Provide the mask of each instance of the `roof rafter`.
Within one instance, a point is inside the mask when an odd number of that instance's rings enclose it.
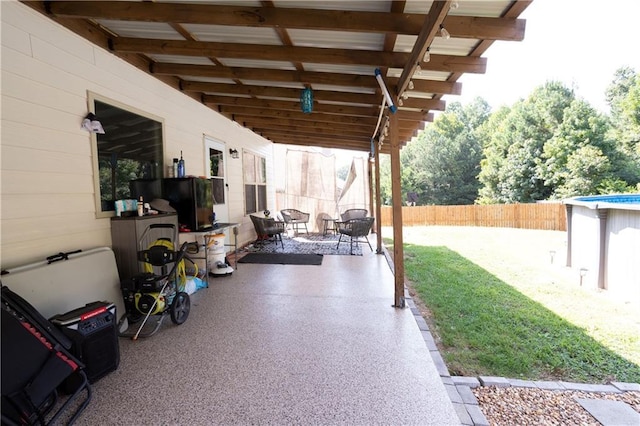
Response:
[[[52,16],[94,19],[102,19],[203,24],[216,25],[326,30],[419,35],[426,15],[401,13],[288,8],[256,7],[182,3],[178,4],[149,2],[127,3],[116,1],[55,1],[48,4],[48,11]],[[445,22],[452,37],[521,41],[524,37],[525,21],[517,19],[457,16]]]
[[[462,85],[456,81],[465,73],[485,73],[488,60],[481,56],[495,40],[523,40],[526,22],[518,17],[532,0],[495,0],[481,6],[473,0],[460,0],[458,9],[449,11],[449,2],[433,1],[424,13],[405,13],[414,3],[401,0],[386,3],[389,9],[381,12],[380,4],[347,0],[337,3],[336,9],[330,11],[322,2],[296,2],[295,7],[283,7],[283,2],[260,0],[257,7],[240,5],[231,0],[204,2],[124,0],[120,1],[21,1],[92,42],[223,115],[278,143],[292,143],[368,151],[383,103],[383,95],[373,73],[379,67],[390,91],[404,99],[398,110],[397,131],[402,146],[433,120],[433,111],[443,111],[446,105],[441,96],[461,94]],[[442,22],[455,40],[450,43],[439,43],[428,62],[421,61],[425,50],[433,40]],[[314,108],[310,115],[300,111],[300,90],[305,87],[313,88]],[[415,67],[418,63],[423,71],[416,76]]]

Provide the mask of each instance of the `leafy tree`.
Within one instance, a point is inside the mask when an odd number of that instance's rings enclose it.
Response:
[[[606,117],[596,112],[594,108],[582,100],[574,99],[564,113],[563,119],[556,129],[553,137],[545,143],[537,171],[544,180],[545,184],[551,188],[551,198],[563,198],[583,194],[594,194],[602,180],[609,177],[613,162],[617,162],[617,155],[615,146],[606,135],[609,128],[609,122]]]
[[[628,67],[617,71],[606,97],[611,107],[611,117],[599,113],[585,101],[576,98],[572,90],[560,83],[551,81],[537,88],[526,98],[509,107],[504,107],[491,114],[485,100],[479,99],[465,108],[458,103],[450,104],[446,112],[401,151],[401,183],[404,194],[417,193],[419,204],[466,204],[475,201],[482,204],[528,202],[582,195],[640,191],[640,76]],[[391,181],[388,160],[381,160],[382,190],[383,201],[391,202]]]
[[[485,186],[478,201],[483,203],[494,202],[500,203],[529,202],[547,199],[551,194],[551,188],[545,184],[544,179],[540,176],[538,167],[545,143],[553,136],[555,130],[562,121],[565,109],[570,105],[574,98],[573,92],[558,82],[548,82],[534,90],[528,98],[515,104],[497,124],[492,125],[501,132],[490,134],[484,144],[484,159],[481,166],[491,168],[480,173],[480,180]]]
[[[380,200],[383,205],[391,205],[392,201],[391,174],[390,159],[390,155],[380,155]]]
[[[99,158],[99,179],[101,191],[101,201],[114,201],[120,199],[131,198],[130,190],[128,182],[131,180],[144,177],[141,172],[143,164],[135,160],[122,158],[116,161],[116,158]]]
[[[563,183],[553,190],[555,198],[566,198],[578,195],[592,194],[596,194],[600,193],[600,186],[603,181],[610,176],[611,165],[609,159],[599,148],[592,145],[584,145],[579,148],[568,156],[565,171],[562,172],[565,176]]]
[[[429,128],[424,131],[401,152],[401,159],[403,167],[402,177],[403,191],[417,193],[419,205],[434,204],[443,205],[472,204],[477,196],[479,185],[477,178],[482,152],[481,140],[478,134],[480,126],[488,119],[490,112],[489,105],[482,98],[478,98],[468,105],[464,106],[457,102],[450,104],[445,112],[439,116]]]
[[[493,204],[498,203],[500,191],[498,190],[501,181],[503,168],[505,163],[509,145],[508,133],[506,129],[507,122],[506,119],[510,112],[510,107],[503,106],[497,111],[491,114],[490,118],[483,124],[479,130],[480,137],[483,141],[483,157],[480,164],[480,171],[478,178],[481,184],[479,191],[479,196],[476,202],[480,204]]]
[[[606,94],[611,110],[611,124],[610,137],[615,140],[617,148],[622,158],[616,171],[617,178],[627,182],[627,191],[633,190],[633,185],[640,186],[640,76],[632,69],[624,66],[616,71],[613,81],[608,88]]]

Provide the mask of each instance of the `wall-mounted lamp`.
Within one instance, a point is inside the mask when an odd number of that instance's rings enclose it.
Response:
[[[229,151],[230,156],[234,159],[238,159],[239,158],[239,154],[238,150],[230,148]]]
[[[105,132],[101,123],[96,116],[92,113],[88,113],[85,117],[82,122],[81,127],[82,128],[92,133],[105,134]]]

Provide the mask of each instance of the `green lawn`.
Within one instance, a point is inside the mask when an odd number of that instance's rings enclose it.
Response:
[[[573,271],[558,264],[564,262],[562,242],[563,234],[545,231],[508,230],[497,228],[470,228],[423,227],[405,229],[405,273],[416,298],[426,305],[428,320],[449,369],[453,375],[493,375],[534,380],[560,380],[584,382],[626,381],[640,383],[640,314],[632,303],[614,299],[610,295],[586,290],[578,286]],[[553,264],[550,257],[551,250],[555,252]]]

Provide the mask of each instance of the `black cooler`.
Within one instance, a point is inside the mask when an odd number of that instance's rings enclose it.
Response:
[[[98,301],[90,303],[83,307],[75,309],[64,314],[56,315],[49,320],[73,341],[71,352],[85,364],[85,372],[90,383],[94,382],[118,367],[120,358],[118,342],[116,308],[114,303]]]

